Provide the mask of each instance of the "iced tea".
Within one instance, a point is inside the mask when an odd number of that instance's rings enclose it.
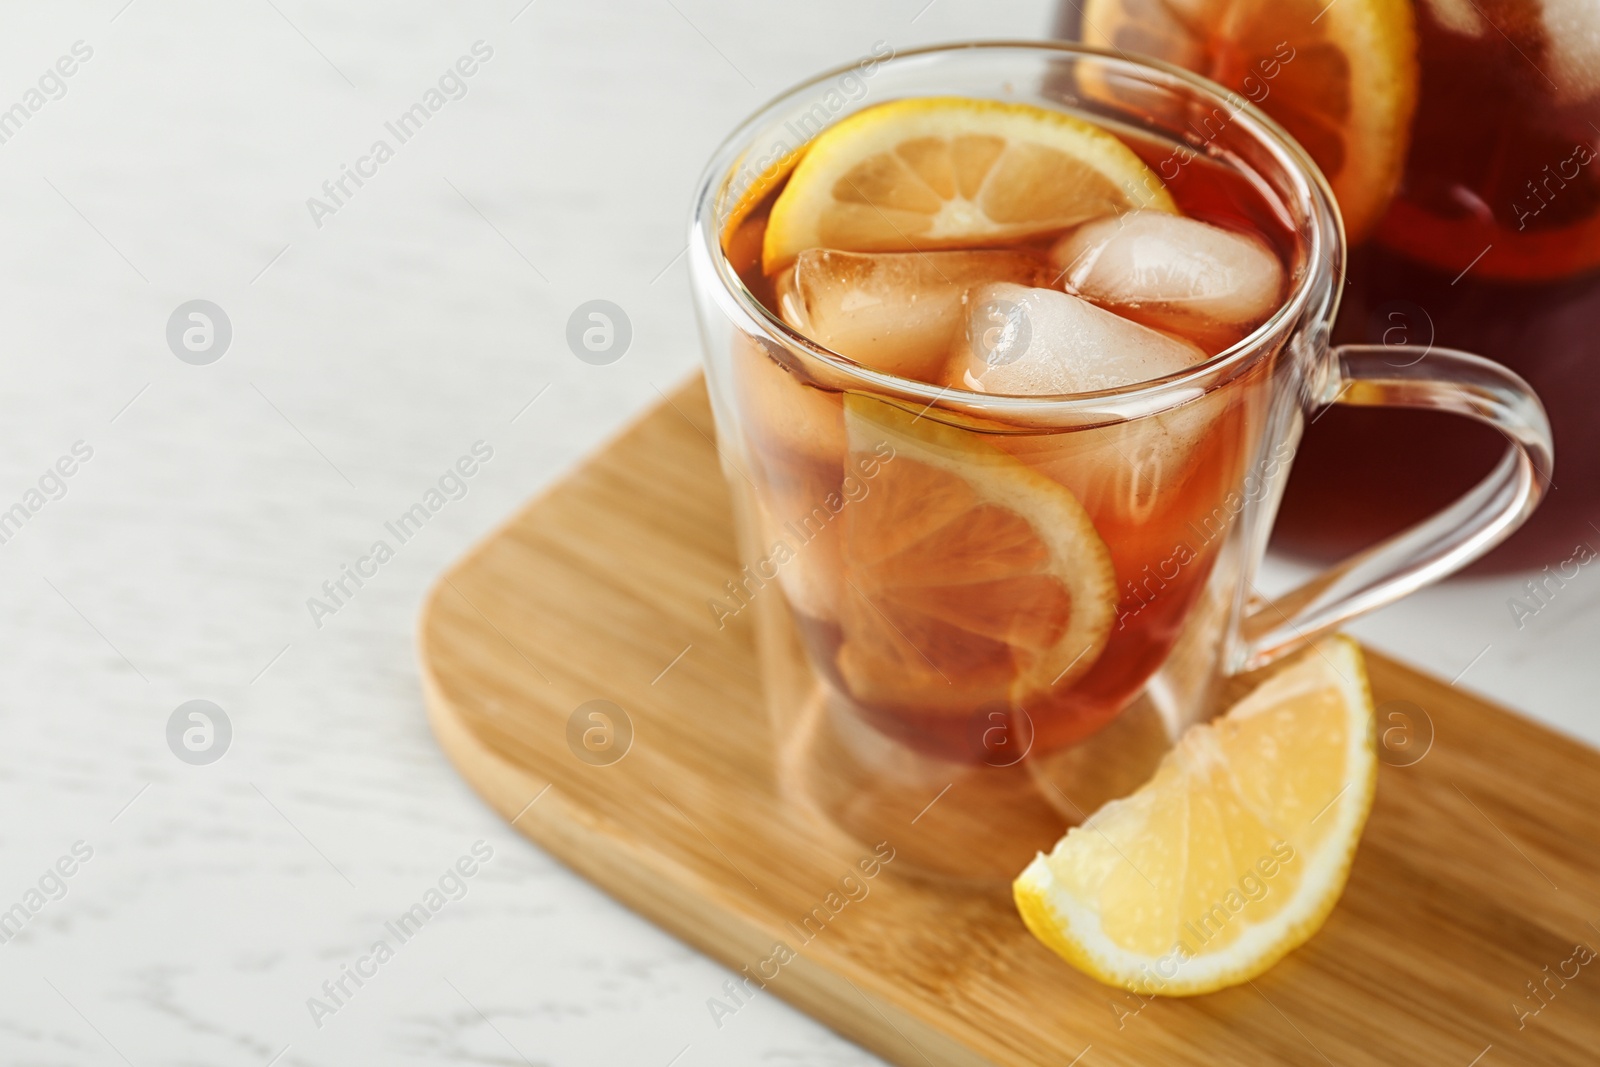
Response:
[[[1170,655],[1243,514],[1274,493],[1289,455],[1260,454],[1274,359],[1258,360],[1234,378],[1142,417],[1053,429],[995,410],[963,419],[819,379],[778,348],[746,336],[735,347],[732,376],[757,511],[757,564],[725,591],[730,612],[774,583],[785,595],[816,671],[842,703],[883,733],[943,759],[993,763],[996,742],[1043,753],[1088,737],[1123,710]],[[1076,218],[1052,185],[1045,224],[1018,228],[1014,197],[1039,195],[1025,168],[1055,164],[1011,157],[1020,141],[961,128],[944,133],[935,113],[885,157],[862,163],[832,185],[841,216],[813,227],[820,239],[851,233],[845,223],[865,218],[869,235],[772,255],[771,222],[794,174],[779,167],[723,232],[723,250],[748,291],[790,329],[854,364],[973,398],[1088,395],[1181,375],[1252,334],[1280,307],[1297,270],[1284,209],[1237,164],[1190,153],[1119,127],[1090,147],[1138,178],[1104,190],[1086,177],[1075,195],[1092,207]],[[928,215],[936,232],[951,201],[999,220],[978,236],[907,232]]]

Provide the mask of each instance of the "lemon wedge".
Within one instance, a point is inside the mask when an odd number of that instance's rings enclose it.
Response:
[[[1360,650],[1343,637],[1326,642],[1266,681],[1218,720],[1189,729],[1143,788],[1108,804],[1031,863],[1013,883],[1015,901],[1026,925],[1046,946],[1098,981],[1145,995],[1185,996],[1210,992],[1254,978],[1311,937],[1322,925],[1340,897],[1372,802],[1376,776],[1372,703]]]

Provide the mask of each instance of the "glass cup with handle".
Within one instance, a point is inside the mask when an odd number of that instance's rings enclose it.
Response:
[[[689,258],[721,455],[733,498],[743,569],[708,606],[722,626],[753,618],[773,732],[774,773],[786,797],[860,842],[892,841],[911,869],[961,879],[1006,879],[1105,801],[1138,787],[1184,727],[1215,712],[1229,682],[1470,563],[1520,525],[1540,500],[1553,465],[1549,426],[1537,396],[1512,372],[1464,351],[1329,344],[1346,254],[1340,216],[1325,181],[1299,146],[1245,100],[1185,71],[1072,45],[990,43],[932,48],[840,67],[790,90],[744,122],[712,157],[694,203]],[[774,205],[819,132],[882,107],[1037,118],[1037,108],[1108,132],[1171,199],[1159,213],[1132,187],[1123,213],[1081,221],[1063,232],[989,237],[966,249],[881,231],[887,250],[816,248],[764,263]],[[1443,410],[1497,428],[1507,445],[1498,467],[1452,506],[1267,603],[1254,582],[1296,449],[1318,414],[1333,405]],[[1093,282],[1065,252],[1075,240],[1111,265],[1134,238],[1173,242],[1203,223],[1205,240],[1246,242],[1278,281],[1268,304],[1231,334],[1209,319],[1152,320],[1154,300],[1106,310],[1063,290]],[[926,142],[956,160],[973,146],[917,117]],[[984,150],[992,171],[973,180],[1003,185],[1007,154]],[[879,211],[852,181],[832,194]]]

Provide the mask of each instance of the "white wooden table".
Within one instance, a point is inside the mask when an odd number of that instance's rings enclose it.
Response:
[[[966,37],[1038,35],[1048,4],[934,0],[759,5],[725,0],[512,0],[444,5],[245,0],[103,0],[8,8],[1,43],[0,128],[0,260],[4,289],[0,513],[21,503],[0,545],[0,647],[0,1062],[23,1064],[521,1064],[558,1065],[865,1064],[876,1060],[767,996],[718,1029],[705,1006],[727,974],[570,875],[481,806],[438,753],[424,723],[410,634],[421,594],[445,562],[695,368],[699,355],[682,260],[690,189],[713,146],[746,112],[800,77],[871,50]],[[1520,632],[1503,603],[1521,584],[1510,576],[1438,589],[1359,627],[1379,645],[1594,741],[1596,586],[1583,579]],[[630,351],[609,367],[578,361],[563,341],[569,314],[592,298],[620,304],[633,324]],[[169,719],[189,700],[213,701],[232,731],[222,759],[187,763],[168,746]],[[168,345],[168,318],[193,299],[222,308],[232,339],[191,335],[187,362]],[[426,523],[402,540],[387,531],[481,441],[471,477],[449,479]],[[390,927],[444,879],[438,907],[418,930]]]

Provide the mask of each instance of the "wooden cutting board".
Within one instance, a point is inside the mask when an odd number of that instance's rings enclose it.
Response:
[[[873,855],[778,796],[750,626],[742,618],[719,632],[706,605],[739,570],[704,387],[694,382],[452,566],[429,596],[420,623],[419,652],[430,717],[442,747],[481,795],[521,831],[616,898],[741,973],[776,975],[764,987],[893,1063],[907,1065],[1305,1064],[1470,1066],[1600,1063],[1600,959],[1579,966],[1574,946],[1600,947],[1600,753],[1371,652],[1368,659],[1377,701],[1407,701],[1432,723],[1433,744],[1415,764],[1382,766],[1375,807],[1344,898],[1320,934],[1254,983],[1197,999],[1140,1001],[1073,972],[1028,935],[1001,886],[959,888],[910,877]],[[583,744],[581,731],[609,724],[610,762]],[[740,998],[724,995],[707,1016],[737,1013]]]

